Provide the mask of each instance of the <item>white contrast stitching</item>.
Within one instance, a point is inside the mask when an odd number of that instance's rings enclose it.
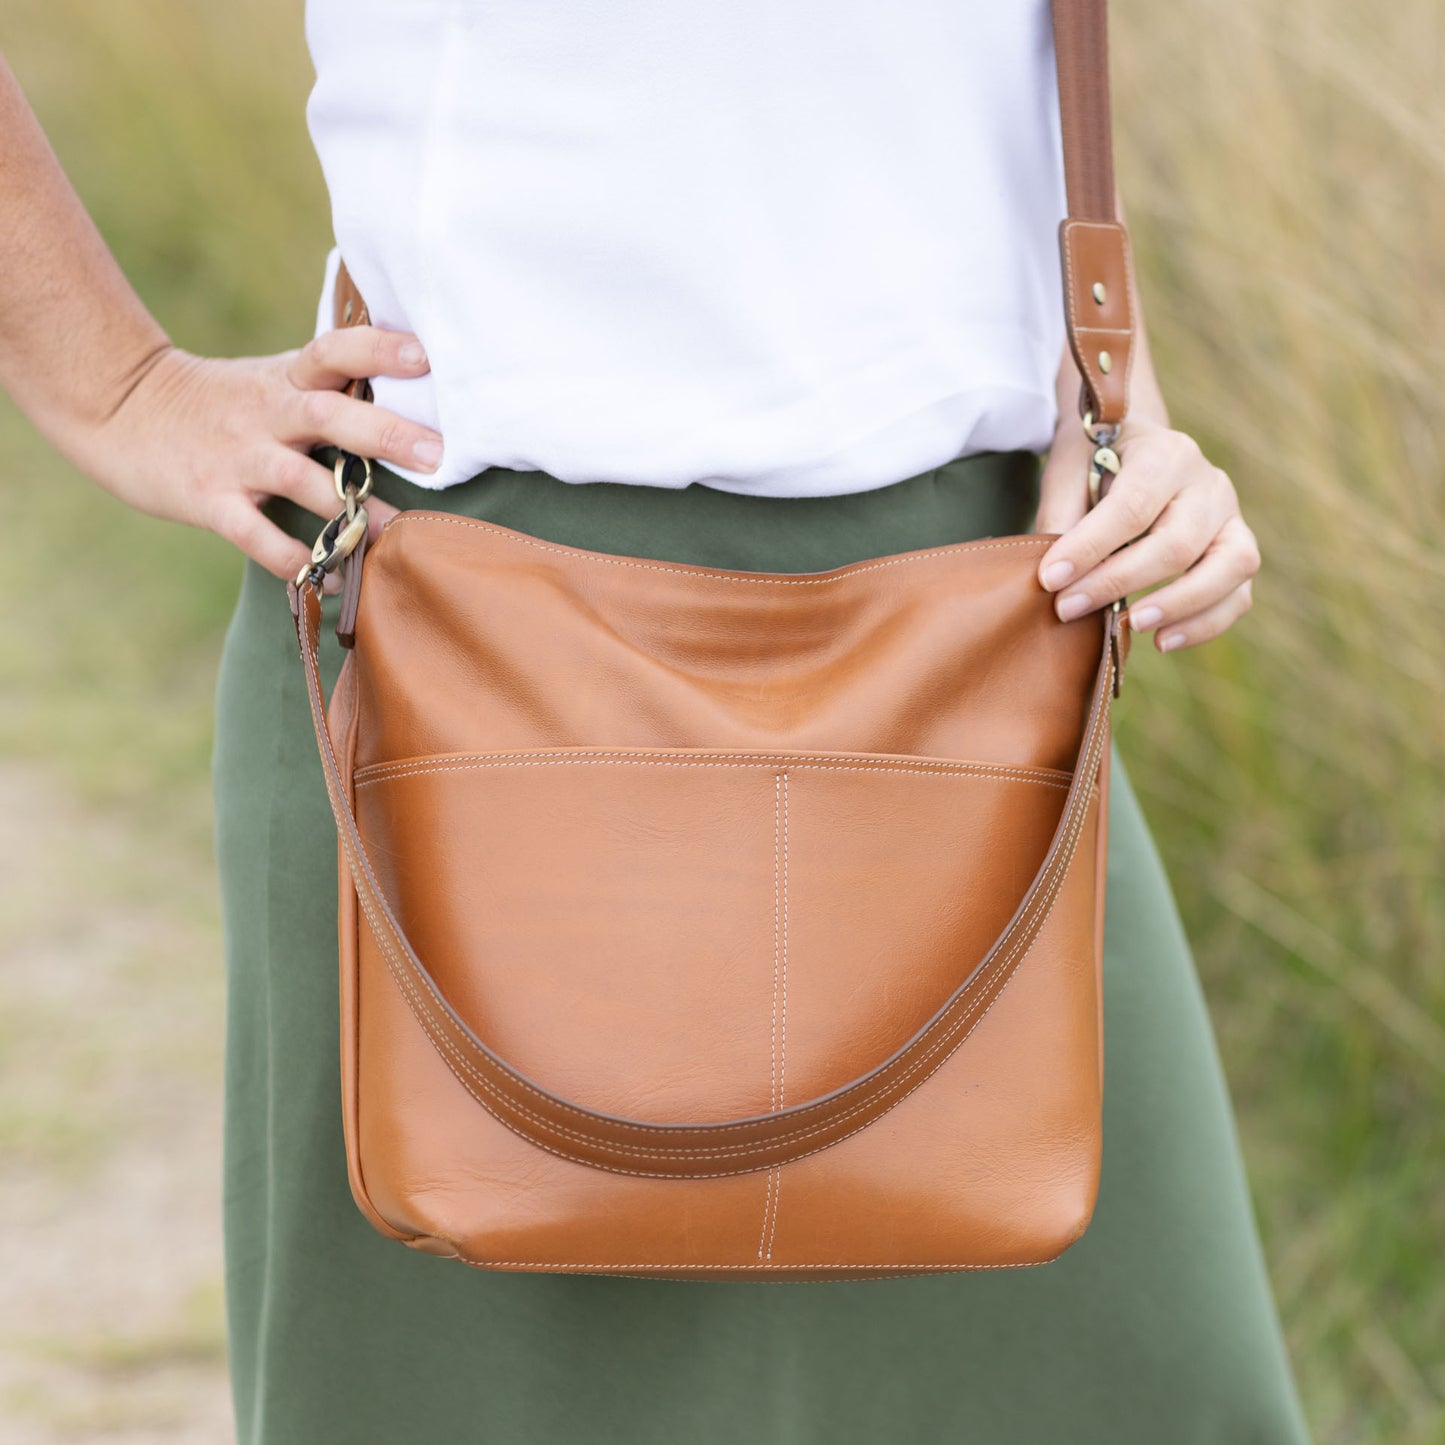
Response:
[[[789,776],[785,773],[781,777],[782,827],[781,930],[780,1004],[780,1043],[777,1108],[783,1108],[785,1101],[787,1026],[787,996],[790,907],[789,874],[790,848],[789,813]]]
[[[778,1068],[779,995],[781,977],[783,938],[783,863],[785,844],[784,819],[784,802],[787,774],[778,774],[775,779],[774,856],[774,965],[771,1028],[772,1046],[771,1061],[770,1096],[772,1110],[777,1111],[780,1102]]]
[[[574,1138],[595,1148],[595,1140],[537,1114],[509,1097],[466,1060],[449,1038],[435,1039],[484,1090],[524,1117],[531,1119],[545,1131]],[[376,915],[364,894],[357,892],[372,928],[374,938],[382,948],[388,962],[388,968],[409,999],[444,1033],[446,1021],[445,1012],[440,1020],[391,965],[401,964],[405,973],[406,966],[385,934],[391,930],[378,930]],[[673,1147],[665,1149],[647,1149],[640,1146],[623,1145],[635,1154],[650,1154],[663,1157],[700,1159],[725,1157],[729,1154],[744,1153],[758,1146],[746,1144],[709,1152]],[[887,1107],[886,1112],[897,1106],[939,1068],[973,1031],[992,1007],[1012,976],[1011,971],[989,1003],[973,1022],[958,1043],[951,1048],[915,1083]],[[872,1107],[877,1100],[868,1100],[821,1125],[774,1136],[764,1142],[773,1145],[816,1136],[838,1123]],[[945,1047],[969,1016],[967,1010],[900,1076],[898,1082],[906,1080],[930,1062],[934,1054]],[[1066,870],[1057,871],[1050,885],[1046,908],[1027,946],[1031,946],[1050,915]],[[552,1106],[581,1117],[586,1117],[584,1111],[563,1101],[552,1098],[521,1080],[513,1080],[520,1088]],[[669,1172],[627,1170],[583,1158],[576,1161],[595,1167],[626,1174],[641,1174],[647,1177],[674,1177]],[[1006,957],[997,963],[989,980],[989,985],[1025,945],[1020,938]],[[664,1132],[667,1126],[629,1123],[612,1125],[630,1132]],[[1076,840],[1086,809],[1081,809],[1068,837],[1065,848],[1071,848]],[[1099,757],[1099,739],[1105,733],[1100,727],[1093,751],[1083,765],[1089,769]],[[424,985],[443,1011],[445,1007],[434,986],[423,976]],[[1112,665],[1106,660],[1104,706],[1106,713],[1108,706],[1107,683],[1112,674]],[[533,1143],[563,1158],[574,1157],[533,1139]],[[831,1142],[836,1143],[865,1127],[870,1121],[865,1122]],[[717,1133],[751,1127],[747,1125],[728,1125],[715,1129]],[[464,1080],[460,1080],[481,1103],[486,1104]],[[732,1173],[746,1173],[763,1166],[752,1166]],[[374,889],[377,883],[367,867],[366,873]],[[813,1149],[794,1157],[800,1158],[819,1150]],[[722,1171],[708,1177],[724,1177]],[[312,647],[313,666],[317,654]],[[335,767],[334,751],[330,757]],[[831,1146],[824,1143],[818,1149]]]
[[[766,768],[778,766],[776,756],[729,762],[713,760],[737,755],[715,755],[692,758],[674,758],[661,755],[644,756],[573,754],[553,756],[521,754],[513,756],[470,755],[471,759],[432,763],[431,759],[370,764],[356,770],[352,778],[357,787],[397,778],[433,773],[479,770],[494,767],[536,767],[558,765],[632,765],[662,767]],[[907,762],[847,763],[822,763],[788,758],[788,766],[817,771],[880,772],[956,779],[987,777],[1008,781],[1031,782],[1064,790],[1068,788],[1067,774],[963,762],[913,765]]]
[[[1127,334],[1131,340],[1126,349],[1126,360],[1124,382],[1126,402],[1130,384],[1135,355],[1138,348],[1134,343],[1134,334],[1137,324],[1134,314],[1133,299],[1128,287],[1128,280],[1133,268],[1131,257],[1131,238],[1126,226],[1122,231],[1122,248],[1124,253],[1125,273],[1125,292],[1126,308],[1132,325]]]
[[[445,1035],[445,1006],[434,986],[421,970],[421,981],[443,1012],[441,1020],[393,965],[401,963],[403,975],[408,971],[387,934],[391,928],[380,929],[377,916],[363,890],[356,891],[371,926],[373,938],[381,948],[393,977],[409,1000]],[[541,1116],[510,1098],[481,1074],[459,1051],[449,1038],[428,1036],[486,1091],[516,1113],[531,1119],[546,1132],[573,1137],[596,1148],[596,1141]],[[957,1044],[951,1048],[909,1088],[887,1105],[883,1112],[891,1111],[942,1066],[987,1014],[1012,977],[1011,970],[988,1004],[972,1023]],[[868,1101],[811,1129],[794,1131],[762,1141],[764,1147],[815,1136],[874,1106],[876,1099]],[[698,1159],[718,1157],[744,1152],[757,1146],[745,1145],[710,1152],[677,1149],[653,1150],[631,1145],[621,1145],[635,1154],[665,1155],[669,1157]],[[896,1082],[902,1082],[927,1065],[934,1054],[944,1047],[968,1018],[966,1013],[938,1037]],[[520,1089],[537,1097],[554,1108],[586,1118],[586,1111],[549,1096],[520,1079],[512,1079]],[[1038,936],[1050,916],[1067,869],[1058,869],[1050,883],[1046,908],[1027,946]],[[610,1172],[648,1177],[676,1177],[671,1172],[629,1170],[585,1158],[576,1158],[575,1162]],[[830,1141],[795,1155],[798,1159],[837,1143],[868,1126],[870,1119]],[[629,1122],[611,1125],[632,1132],[665,1132],[668,1126],[634,1124]],[[1106,718],[1108,709],[1108,683],[1112,676],[1112,662],[1105,658],[1103,672],[1103,707]],[[1102,725],[1097,731],[1093,749],[1083,764],[1087,770],[1097,765],[1099,741],[1106,731]],[[989,986],[1008,962],[1026,945],[1019,938],[1005,960],[997,964],[989,981]],[[1066,849],[1072,849],[1088,807],[1080,810],[1066,842]],[[575,1157],[529,1136],[529,1142],[559,1157],[571,1159]],[[314,706],[321,706],[318,681],[308,677],[308,686]],[[710,1172],[707,1178],[752,1172],[761,1165],[738,1170]],[[366,878],[374,890],[378,887],[364,856],[360,859]],[[317,649],[307,638],[313,671],[318,670]],[[459,1081],[486,1108],[485,1102],[467,1082],[458,1075]],[[336,769],[335,755],[326,737],[326,752],[332,768]],[[334,803],[338,802],[329,772],[325,781]],[[740,1124],[719,1127],[715,1132],[753,1127]],[[309,616],[304,631],[310,631]]]
[[[1063,1250],[1045,1259],[1013,1263],[901,1265],[895,1261],[877,1263],[828,1263],[814,1262],[787,1264],[707,1264],[687,1262],[675,1263],[568,1263],[504,1260],[485,1260],[457,1249],[455,1257],[467,1264],[483,1268],[514,1268],[559,1272],[639,1270],[643,1271],[674,1270],[774,1272],[788,1270],[891,1270],[890,1274],[881,1277],[909,1277],[921,1274],[984,1270],[1032,1268],[1054,1262],[1063,1255]]]
[[[898,1078],[900,1083],[928,1065],[940,1050],[947,1050],[920,1078],[882,1112],[889,1112],[931,1077],[966,1040],[991,1009],[1013,975],[1011,970],[991,999],[952,1048],[946,1047],[970,1016],[967,1010]],[[571,1138],[596,1148],[596,1140],[536,1113],[512,1099],[476,1069],[448,1037],[430,1036],[483,1090],[548,1133]],[[402,963],[387,935],[389,931],[379,929],[377,919],[364,893],[357,894],[372,928],[373,937],[386,956],[389,971],[410,1001],[445,1035],[446,1016],[438,1017],[394,965]],[[631,1152],[671,1158],[699,1160],[749,1152],[758,1145],[743,1144],[710,1151],[677,1148],[651,1149],[637,1145],[621,1145]],[[771,1137],[764,1144],[774,1145],[814,1137],[845,1120],[874,1107],[877,1099],[870,1099],[820,1125]],[[528,1136],[531,1143],[561,1157],[611,1172],[646,1177],[678,1177],[671,1171],[631,1170],[572,1155]],[[584,1118],[582,1111],[560,1100],[552,1100],[521,1080],[515,1080],[520,1088],[557,1107]],[[1034,934],[1035,939],[1049,918],[1065,871],[1060,870],[1051,887],[1047,906]],[[871,1120],[867,1120],[831,1141],[794,1155],[794,1160],[828,1147],[866,1128]],[[1019,939],[1006,957],[997,963],[989,980],[990,985],[1025,944]],[[663,1132],[667,1126],[629,1124],[613,1125],[634,1132]],[[732,1171],[710,1171],[706,1177],[722,1177],[751,1172],[766,1166],[756,1165]],[[458,1079],[485,1108],[487,1104],[466,1081]],[[720,1127],[717,1132],[748,1127],[743,1124]],[[1079,823],[1072,832],[1070,847],[1082,820],[1082,809]],[[434,987],[427,985],[428,990],[440,1005]]]
[[[858,760],[871,768],[885,769],[902,766],[951,771],[994,771],[1043,780],[1067,778],[1071,770],[956,759],[882,753],[846,752],[795,753],[790,751],[740,750],[707,752],[683,748],[614,748],[606,747],[546,747],[538,750],[440,753],[367,764],[356,770],[361,775],[395,767],[405,767],[440,759],[456,762],[495,761],[502,765],[516,760],[570,758],[586,760],[677,760],[685,763],[739,760],[757,766],[833,765]]]
[[[1114,227],[1109,223],[1077,221],[1071,224],[1069,242],[1063,249],[1068,276],[1066,299],[1068,318],[1076,336],[1082,331],[1089,331],[1104,335],[1122,335],[1127,340],[1123,390],[1127,399],[1136,348],[1134,344],[1134,327],[1117,329],[1079,327],[1075,302],[1075,280],[1072,237],[1079,226],[1102,226],[1112,231]],[[1134,322],[1132,299],[1128,290],[1128,279],[1130,268],[1130,238],[1126,228],[1122,232],[1125,273],[1125,311],[1130,321]],[[1085,349],[1081,344],[1079,351],[1084,354],[1084,368],[1095,396],[1103,396],[1102,373],[1096,373]]]
[[[986,1006],[970,1021],[970,1011],[966,1011],[898,1078],[901,1083],[932,1062],[932,1066],[883,1112],[889,1112],[908,1097],[942,1066],[973,1032],[1003,993],[1015,970],[1010,970]],[[564,1136],[597,1147],[594,1139],[542,1116],[509,1098],[483,1075],[461,1054],[450,1039],[432,1037],[484,1091],[547,1132]],[[388,938],[377,930],[375,917],[364,895],[358,892],[358,897],[372,926],[373,937],[387,958],[388,970],[410,1000],[441,1030],[447,1021],[439,1018],[392,965],[393,961],[400,962]],[[560,1157],[611,1172],[643,1177],[729,1177],[770,1166],[757,1165],[730,1171],[711,1171],[705,1176],[679,1176],[670,1171],[631,1170],[572,1155],[528,1136],[530,1142]],[[642,1145],[619,1145],[634,1154],[694,1160],[725,1157],[758,1148],[755,1144],[734,1145],[711,1151],[678,1148],[650,1149]],[[774,1136],[764,1142],[773,1145],[814,1137],[839,1123],[871,1108],[876,1104],[876,1098],[855,1106],[822,1125]],[[1053,907],[1066,870],[1060,870],[1052,884],[1045,911],[1027,946],[1019,939],[1004,959],[997,962],[988,983],[992,983],[1021,949],[1026,952],[1046,924]],[[872,1120],[865,1121],[832,1141],[801,1152],[786,1162],[793,1162],[840,1142],[867,1127]],[[618,1126],[633,1132],[662,1132],[666,1126],[628,1124]],[[969,1026],[957,1043],[947,1048],[955,1033],[967,1022]],[[458,1079],[481,1104],[487,1105],[465,1079]],[[1069,847],[1075,841],[1085,810],[1071,833]],[[554,1105],[580,1115],[580,1111],[560,1100]],[[541,1098],[539,1091],[518,1080],[523,1089]],[[728,1125],[726,1130],[747,1127],[743,1125]],[[933,1056],[944,1050],[942,1057],[933,1062]]]
[[[996,960],[989,979],[978,991],[982,995],[1002,971],[1006,970],[1020,952],[1026,952],[1046,924],[1067,870],[1058,869],[1040,902],[1045,905],[1037,926],[1026,942],[1022,937],[1016,940],[1007,954]],[[514,1101],[509,1100],[505,1094],[468,1065],[466,1070],[490,1093],[501,1099],[526,1117],[533,1119],[549,1132],[573,1138],[584,1144],[596,1145],[594,1138],[537,1114]],[[760,1146],[753,1144],[727,1146],[711,1151],[704,1151],[676,1146],[654,1149],[628,1144],[613,1147],[623,1147],[636,1154],[650,1154],[656,1157],[701,1159],[726,1157],[730,1154],[746,1153]],[[939,1050],[947,1047],[955,1034],[965,1023],[969,1023],[972,1010],[966,1010],[957,1020],[941,1033],[910,1067],[897,1077],[895,1084],[904,1082],[920,1069],[928,1065]],[[836,1116],[828,1123],[772,1136],[765,1143],[774,1145],[811,1137],[872,1107],[876,1100],[868,1100]],[[931,1069],[890,1107],[894,1107],[931,1075],[968,1036],[987,1013],[1003,990],[1001,986],[984,1010],[974,1018],[963,1038]],[[563,1101],[550,1098],[518,1079],[519,1086],[553,1107],[563,1109],[579,1117],[585,1117],[582,1111]],[[631,1132],[665,1133],[668,1126],[642,1124],[628,1122],[610,1125]],[[1071,849],[1077,839],[1087,807],[1081,810],[1066,840],[1065,850]],[[720,1133],[754,1127],[749,1125],[733,1125],[711,1126],[714,1132]],[[1096,762],[1099,752],[1097,742],[1092,757]],[[427,1015],[435,1021],[435,1017],[428,1008]],[[435,990],[429,988],[429,992],[436,998]],[[591,1164],[591,1159],[580,1161]],[[734,1172],[751,1172],[749,1169]],[[392,951],[387,947],[389,957]]]
[[[789,907],[789,812],[788,775],[784,773],[779,777],[781,817],[782,859],[780,888],[781,938],[781,953],[775,1006],[780,1022],[780,1044],[775,1109],[781,1109],[785,1103],[787,1021],[787,986]],[[771,1262],[779,1213],[782,1176],[782,1165],[774,1167],[775,1182],[772,1194],[772,1220],[768,1229],[765,1256]]]
[[[954,543],[949,548],[908,554],[872,562],[851,564],[822,576],[782,577],[750,575],[709,567],[667,565],[550,544],[533,537],[478,520],[416,510],[405,510],[394,515],[382,529],[382,534],[403,524],[442,523],[486,531],[502,540],[589,563],[688,576],[724,583],[794,586],[840,585],[855,576],[885,567],[906,565],[956,555],[963,551],[992,550],[1017,547],[1046,547],[1052,544],[1053,536],[1025,537],[1003,541],[981,541]]]
[[[967,1030],[953,1047],[946,1048],[953,1035],[970,1019],[967,1012],[948,1029],[899,1079],[905,1080],[930,1063],[934,1054],[947,1049],[926,1073],[883,1111],[888,1112],[908,1097],[941,1067],[973,1032],[1001,995],[1014,974],[1010,971],[984,1009],[973,1018]],[[539,1115],[508,1097],[475,1068],[458,1050],[449,1038],[430,1036],[434,1044],[439,1044],[482,1089],[547,1132],[573,1138],[584,1144],[597,1145],[592,1138]],[[443,1033],[446,1020],[437,1016],[392,964],[401,962],[385,933],[378,931],[376,918],[363,893],[356,894],[372,926],[372,935],[386,956],[388,969],[409,1000]],[[695,1150],[669,1149],[651,1149],[635,1145],[622,1145],[633,1153],[696,1160],[725,1157],[730,1154],[743,1153],[758,1146],[745,1144],[707,1152]],[[559,1157],[611,1172],[641,1177],[681,1177],[669,1171],[631,1170],[570,1154],[526,1135],[531,1143]],[[822,1125],[773,1137],[765,1142],[772,1144],[790,1142],[795,1139],[814,1137],[838,1123],[873,1107],[877,1100],[868,1100]],[[836,1139],[799,1153],[787,1162],[792,1162],[832,1146],[867,1127],[873,1121],[865,1119],[863,1123],[841,1135]],[[1040,933],[1051,913],[1063,875],[1062,869],[1054,882],[1048,904],[1033,937]],[[753,1165],[743,1169],[727,1171],[710,1171],[708,1175],[690,1177],[729,1177],[770,1166]],[[1021,947],[1026,948],[1020,939],[1005,959],[997,964],[990,979],[990,985]],[[632,1131],[661,1132],[664,1126],[628,1124],[620,1126]],[[486,1108],[486,1103],[466,1081],[458,1075],[459,1081]],[[561,1101],[556,1101],[559,1106],[575,1114],[582,1112]],[[542,1098],[539,1091],[521,1082],[521,1088]],[[1071,843],[1082,823],[1084,809],[1072,834]],[[731,1129],[747,1126],[724,1126]],[[435,989],[429,990],[435,998]]]
[[[760,1262],[764,1257],[764,1250],[767,1239],[769,1222],[771,1212],[774,1182],[779,1172],[776,1167],[771,1167],[767,1170],[766,1181],[765,1204],[762,1227],[758,1246],[757,1257]]]
[[[781,872],[782,792],[785,776],[779,773],[775,779],[773,858],[774,868],[773,928],[774,956],[772,1007],[770,1017],[770,1109],[776,1111],[778,1107],[778,1000],[781,948]],[[768,1170],[765,1197],[765,1206],[757,1254],[759,1260],[763,1259],[768,1240],[772,1206],[774,1183],[778,1176],[778,1169],[772,1168]]]

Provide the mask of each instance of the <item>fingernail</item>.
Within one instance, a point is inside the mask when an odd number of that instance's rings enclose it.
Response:
[[[1146,606],[1130,610],[1131,627],[1135,631],[1141,631],[1157,625],[1162,619],[1162,609],[1156,606]]]
[[[322,590],[324,594],[334,595],[342,591],[343,580],[339,573],[332,571],[324,575],[322,582]]]
[[[1065,560],[1058,560],[1045,567],[1041,575],[1042,584],[1048,591],[1053,591],[1064,585],[1074,576],[1075,566],[1072,562]]]
[[[1159,644],[1160,652],[1167,652],[1184,644],[1186,638],[1183,633],[1173,633],[1162,638]]]
[[[420,342],[413,341],[405,344],[401,347],[399,355],[403,363],[410,365],[419,365],[426,361],[426,351]]]
[[[440,441],[425,439],[415,443],[413,447],[414,456],[428,469],[435,469],[442,459],[443,453],[443,446]]]
[[[1058,615],[1063,620],[1069,620],[1082,615],[1091,608],[1091,602],[1087,595],[1080,593],[1074,593],[1062,599],[1058,605]]]

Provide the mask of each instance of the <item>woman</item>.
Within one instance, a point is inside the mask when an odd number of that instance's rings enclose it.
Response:
[[[203,359],[175,348],[117,272],[7,72],[1,93],[8,159],[0,171],[0,380],[61,452],[135,507],[220,532],[249,558],[219,678],[215,773],[229,981],[225,1185],[229,1336],[239,1439],[244,1442],[906,1442],[1299,1442],[1306,1438],[1266,1280],[1218,1060],[1169,887],[1120,759],[1113,758],[1105,977],[1108,1054],[1103,1185],[1089,1232],[1047,1269],[797,1287],[480,1273],[402,1249],[372,1232],[347,1193],[336,1093],[335,846],[282,591],[335,502],[328,462],[335,446],[379,459],[373,529],[400,507],[440,507],[591,549],[728,567],[798,572],[993,533],[1060,532],[1039,568],[1063,618],[1132,596],[1132,625],[1166,651],[1215,638],[1248,608],[1258,554],[1231,482],[1168,422],[1146,349],[1137,356],[1118,480],[1086,516],[1077,374],[1064,346],[1055,233],[1064,200],[1048,7],[928,1],[872,10],[749,0],[708,12],[643,0],[600,7],[411,7],[309,0],[306,26],[318,77],[307,115],[332,197],[336,235],[309,344],[273,358]],[[331,330],[331,290],[343,253],[376,324]],[[374,405],[340,394],[357,377],[374,378]],[[328,686],[341,660],[328,628],[322,657]]]

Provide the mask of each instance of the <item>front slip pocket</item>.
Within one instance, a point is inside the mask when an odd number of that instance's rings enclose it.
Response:
[[[896,1052],[975,969],[1002,932],[1038,870],[1061,816],[1070,776],[1050,769],[866,753],[571,748],[410,758],[357,769],[350,791],[378,880],[439,989],[476,1037],[540,1087],[600,1112],[663,1124],[704,1123],[778,1111],[840,1087]],[[702,1178],[663,1178],[591,1166],[514,1132],[490,1112],[485,1081],[429,1038],[415,1015],[434,1008],[363,919],[343,868],[343,1059],[352,1190],[374,1225],[416,1247],[488,1267],[697,1277],[837,1278],[1037,1263],[1054,1257],[1085,1228],[1097,1190],[1100,1143],[1096,969],[1092,943],[1098,787],[1093,788],[1074,864],[1050,886],[1041,930],[952,1032],[950,1043],[885,1114],[787,1164]]]
[[[442,992],[478,1038],[543,1087],[600,1111],[661,1122],[704,1122],[777,1109],[844,1084],[900,1047],[962,982],[1007,923],[1043,858],[1063,806],[1069,776],[1056,770],[859,752],[569,749],[421,757],[366,766],[353,777],[357,815],[386,896]]]

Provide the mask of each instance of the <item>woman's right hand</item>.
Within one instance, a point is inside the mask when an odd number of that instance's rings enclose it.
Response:
[[[416,377],[429,369],[421,344],[410,334],[362,325],[325,331],[299,349],[263,357],[203,358],[171,346],[160,349],[109,416],[86,438],[73,438],[68,450],[87,475],[127,503],[147,513],[215,531],[280,579],[293,578],[310,557],[310,545],[291,537],[262,514],[260,507],[272,495],[285,496],[325,520],[340,510],[331,470],[307,454],[324,443],[415,470],[434,471],[442,458],[442,439],[435,431],[341,391],[351,379],[379,376]],[[372,537],[397,509],[374,497],[366,502]],[[329,589],[340,585],[334,575],[327,578]]]

